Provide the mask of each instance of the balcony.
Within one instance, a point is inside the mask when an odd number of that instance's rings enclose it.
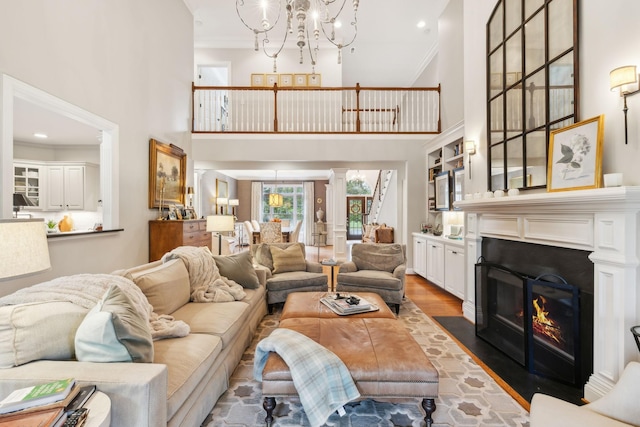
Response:
[[[193,112],[193,133],[257,133],[322,134],[437,134],[441,132],[440,106],[440,87],[404,88],[361,87],[358,83],[355,87],[310,88],[280,87],[276,84],[272,87],[192,86]]]

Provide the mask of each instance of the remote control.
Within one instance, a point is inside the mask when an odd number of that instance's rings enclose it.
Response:
[[[79,408],[69,413],[67,418],[62,427],[79,427],[83,425],[88,415],[88,408]]]

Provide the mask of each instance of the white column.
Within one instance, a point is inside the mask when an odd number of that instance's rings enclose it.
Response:
[[[629,328],[638,323],[640,312],[637,286],[639,261],[637,255],[638,212],[611,213],[596,213],[594,218],[595,250],[589,257],[594,263],[594,347],[593,372],[584,388],[584,396],[586,400],[593,401],[607,393],[617,381],[627,363],[632,360],[638,360],[638,349]]]
[[[331,170],[330,184],[333,190],[331,199],[332,203],[332,210],[329,206],[329,197],[327,194],[327,210],[332,212],[333,234],[333,259],[344,262],[347,258],[347,217],[346,194],[346,173],[349,169],[343,168]]]
[[[333,220],[334,216],[333,209],[333,192],[331,184],[325,184],[325,204],[327,211],[325,214],[326,225],[327,239],[326,244],[332,246],[334,245],[333,236]]]

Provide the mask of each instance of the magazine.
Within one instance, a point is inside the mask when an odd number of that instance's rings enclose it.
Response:
[[[321,302],[337,314],[340,315],[347,315],[368,312],[380,310],[379,308],[365,299],[361,298],[356,295],[351,295],[347,297],[335,297],[340,294],[335,294],[337,295],[326,296],[320,299]],[[348,300],[350,297],[354,297],[360,301],[356,304],[350,304]]]

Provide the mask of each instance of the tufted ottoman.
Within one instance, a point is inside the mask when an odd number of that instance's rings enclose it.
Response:
[[[336,354],[348,368],[362,398],[384,399],[413,397],[422,398],[422,406],[425,411],[425,421],[427,426],[432,426],[432,413],[436,410],[435,399],[438,394],[439,377],[437,371],[421,348],[405,328],[398,322],[383,303],[380,312],[367,313],[367,317],[343,316],[331,315],[320,308],[311,306],[309,310],[295,310],[286,308],[291,301],[287,300],[284,311],[286,318],[281,320],[279,327],[294,330],[312,339]],[[273,424],[273,411],[276,405],[275,398],[298,396],[288,367],[281,357],[271,352],[263,370],[262,381],[263,406],[267,413],[266,419],[267,427]],[[303,300],[297,303],[309,304],[313,295],[307,293]],[[382,317],[369,317],[375,313],[379,313]],[[292,318],[292,313],[301,316]]]

